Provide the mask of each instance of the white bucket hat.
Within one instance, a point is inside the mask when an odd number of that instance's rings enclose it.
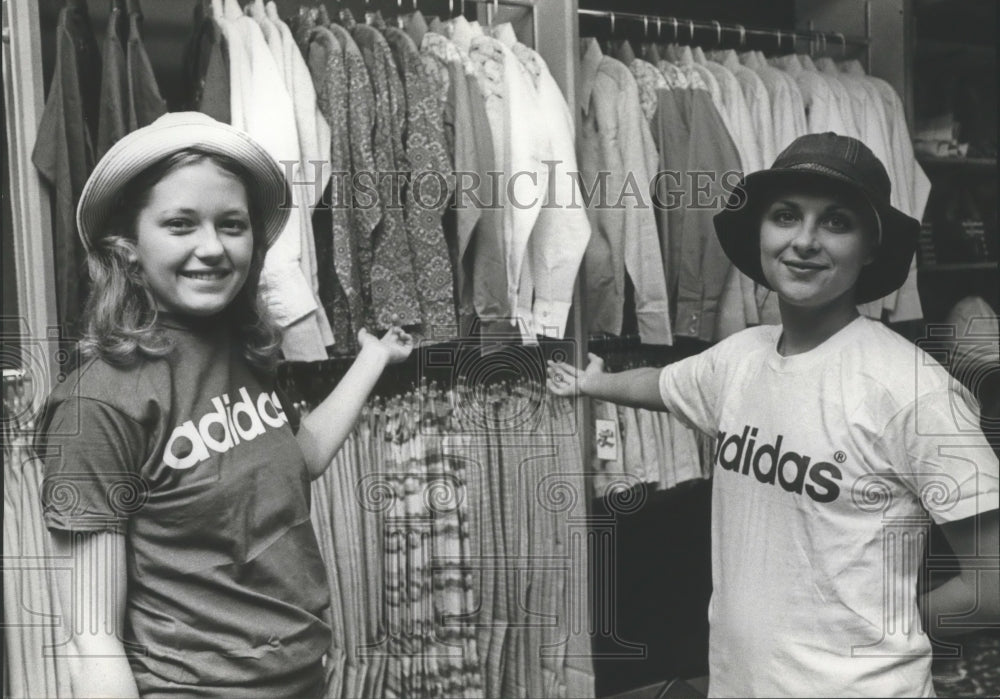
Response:
[[[85,250],[90,251],[96,241],[106,233],[106,225],[123,187],[147,168],[164,158],[188,148],[229,157],[244,166],[250,174],[252,191],[247,193],[261,210],[264,230],[259,232],[266,248],[272,244],[286,225],[290,213],[291,193],[283,172],[273,157],[245,132],[198,112],[175,112],[165,114],[149,125],[130,133],[114,144],[97,164],[86,182],[77,207],[77,225]]]

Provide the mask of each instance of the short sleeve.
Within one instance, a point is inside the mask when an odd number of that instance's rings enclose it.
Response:
[[[718,410],[721,380],[720,382],[717,351],[720,344],[710,349],[666,366],[661,371],[659,379],[659,387],[661,398],[666,408],[686,425],[714,437],[718,424]]]
[[[923,394],[894,417],[885,430],[882,439],[903,481],[917,496],[929,514],[938,524],[966,518],[1000,508],[1000,486],[998,482],[998,459],[979,427],[978,409],[972,398],[963,392],[952,388]]]
[[[123,534],[128,517],[140,509],[148,498],[148,489],[139,472],[143,463],[146,442],[143,428],[140,424],[113,407],[95,399],[72,397],[53,407],[44,430],[44,446],[38,449],[44,464],[44,478],[41,496],[45,524],[49,529],[71,531],[112,531]]]

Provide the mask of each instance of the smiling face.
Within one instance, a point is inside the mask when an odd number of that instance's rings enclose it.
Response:
[[[246,281],[251,265],[254,243],[246,188],[238,177],[206,157],[171,171],[153,186],[135,220],[135,256],[158,309],[193,316],[209,316],[221,312],[233,301]]]
[[[856,196],[850,196],[829,190],[803,189],[777,192],[763,210],[760,233],[760,251],[763,274],[782,301],[797,307],[818,308],[840,303],[854,306],[854,289],[864,266],[874,259],[877,225],[874,212]]]

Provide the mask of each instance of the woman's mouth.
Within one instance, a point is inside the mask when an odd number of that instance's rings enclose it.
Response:
[[[818,271],[826,268],[826,266],[819,263],[795,260],[784,260],[783,264],[795,271],[805,272]]]
[[[230,274],[230,270],[215,270],[211,271],[190,271],[180,272],[181,276],[195,280],[208,281],[217,281],[225,278]]]

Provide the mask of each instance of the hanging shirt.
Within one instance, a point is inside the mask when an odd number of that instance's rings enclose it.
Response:
[[[487,90],[469,53],[471,46],[471,32],[463,31],[462,25],[441,24],[440,29],[450,35],[461,59],[469,91],[469,104],[478,165],[478,185],[470,190],[477,207],[484,204],[474,232],[469,238],[467,278],[471,278],[474,312],[483,321],[509,321],[515,310],[509,306],[506,267],[504,260],[503,213],[500,198],[495,193],[491,172],[499,172],[502,166],[494,150],[495,141],[486,107]]]
[[[743,63],[760,77],[768,92],[771,109],[770,127],[774,136],[775,157],[797,138],[806,133],[804,106],[797,85],[781,71],[767,64],[757,52],[748,52],[740,57]]]
[[[738,181],[740,170],[739,156],[728,130],[705,89],[675,89],[660,92],[657,133],[660,155],[659,170],[679,174],[679,181],[662,183],[671,190],[665,200],[669,238],[663,252],[669,293],[676,304],[673,329],[675,333],[708,341],[715,339],[719,321],[720,305],[732,265],[723,252],[715,234],[712,218],[723,204],[727,179],[734,183]],[[732,311],[746,322],[742,307],[742,293],[730,293],[727,302]]]
[[[519,291],[521,317],[529,319],[529,334],[560,338],[565,335],[566,323],[572,300],[577,274],[591,235],[590,221],[579,203],[582,197],[576,175],[578,171],[575,148],[575,124],[572,113],[558,85],[539,54],[515,39],[511,25],[505,23],[494,28],[495,35],[509,47],[537,81],[538,109],[546,117],[539,125],[543,134],[541,142],[544,149],[538,156],[547,171],[547,185],[543,203],[529,240],[527,253],[531,274],[530,279],[523,274]]]
[[[453,253],[457,303],[460,328],[468,328],[476,312],[474,296],[474,264],[472,242],[478,230],[480,243],[497,242],[496,233],[486,234],[482,231],[488,224],[483,215],[495,220],[494,211],[483,212],[483,200],[472,197],[466,188],[467,177],[479,176],[480,180],[479,191],[483,191],[487,177],[481,161],[481,148],[486,147],[492,153],[491,136],[480,138],[475,131],[488,126],[484,102],[472,75],[468,75],[464,57],[456,45],[442,34],[425,30],[422,34],[420,51],[432,80],[444,91],[442,107],[446,139],[450,144],[455,174],[463,180],[457,182],[453,209],[445,219],[445,236]],[[493,274],[499,289],[501,306],[506,303],[506,276],[503,268],[495,266]],[[423,16],[417,11],[408,30],[412,32]],[[473,103],[478,101],[479,116]],[[475,71],[470,61],[467,69]]]
[[[404,91],[406,114],[404,145],[411,178],[404,192],[407,236],[412,253],[425,336],[431,339],[444,339],[456,336],[456,315],[453,295],[454,277],[441,223],[442,212],[450,199],[451,166],[447,154],[443,126],[437,106],[438,98],[434,93],[418,48],[406,33],[395,27],[384,27],[383,32],[394,57]]]
[[[638,88],[640,104],[644,116],[651,125],[655,122],[655,117],[658,99],[656,95],[656,89],[670,89],[663,75],[652,63],[636,58],[630,42],[622,39],[617,45],[613,57],[625,64],[635,77]]]
[[[804,70],[817,73],[825,81],[833,96],[837,110],[840,115],[841,122],[845,129],[844,135],[861,140],[861,131],[856,122],[854,114],[850,95],[840,80],[835,76],[819,70],[808,54],[798,55],[799,60]]]
[[[647,344],[673,344],[664,268],[651,201],[650,185],[652,178],[647,161],[648,154],[657,152],[648,125],[641,116],[637,83],[628,68],[614,59],[603,55],[596,39],[583,39],[581,43],[581,89],[579,103],[584,114],[578,144],[583,185],[591,190],[593,201],[587,209],[592,232],[584,260],[586,268],[586,305],[590,318],[589,331],[620,334],[623,318],[625,275],[626,271],[635,287],[636,313],[640,337]]]
[[[980,431],[957,425],[955,406],[971,407],[969,399],[936,361],[880,323],[860,316],[812,351],[785,357],[775,350],[782,328],[767,326],[744,331],[695,356],[666,366],[660,377],[661,396],[668,410],[716,441],[712,494],[712,596],[710,604],[709,671],[711,696],[933,696],[930,641],[922,630],[915,592],[927,524],[957,521],[998,508],[998,461]]]
[[[740,63],[735,51],[730,49],[722,52],[721,62],[724,67],[731,71],[738,82],[745,99],[759,148],[759,161],[763,168],[770,168],[777,156],[778,152],[775,147],[773,125],[771,117],[772,110],[770,97],[763,81],[754,71]]]
[[[422,321],[413,256],[407,237],[401,183],[394,177],[380,176],[375,184],[382,218],[372,237],[371,294],[376,326],[380,328],[391,327],[394,314],[401,325],[417,325]],[[374,138],[372,148],[375,173],[406,172],[408,168],[402,140],[402,131],[405,121],[405,99],[401,82],[389,47],[381,33],[371,26],[355,23],[347,27],[362,56],[370,78],[374,97]]]
[[[722,90],[725,109],[723,116],[737,149],[744,174],[764,169],[758,138],[749,109],[738,80],[730,70],[717,62],[706,58],[701,48],[696,47],[693,53],[696,62],[706,66],[717,79]],[[720,308],[715,335],[718,340],[724,338],[759,321],[753,281],[733,265],[727,278],[720,302]]]
[[[804,69],[798,56],[791,54],[770,59],[771,64],[783,70],[796,80],[802,96],[806,114],[807,130],[810,134],[832,132],[847,136],[847,128],[842,119],[836,99],[827,81],[817,72]]]
[[[524,67],[510,49],[497,39],[477,33],[476,27],[460,16],[451,21],[453,39],[457,45],[466,45],[475,70],[479,86],[483,93],[493,141],[493,149],[498,171],[503,174],[498,184],[501,213],[504,268],[506,276],[508,320],[518,324],[518,290],[529,238],[540,211],[547,171],[538,158],[541,148],[539,130],[518,128],[517,124],[538,124],[545,117],[538,112],[536,92]],[[520,323],[521,329],[527,333],[526,323]]]
[[[84,185],[95,164],[94,146],[98,120],[98,86],[95,82],[100,74],[100,59],[86,9],[81,3],[70,2],[60,11],[56,31],[56,53],[55,70],[39,125],[31,160],[51,189],[53,197],[53,248],[56,277],[56,298],[59,322],[65,337],[78,337],[80,330],[78,323],[87,294],[86,256],[76,228],[75,209]]]
[[[708,60],[701,48],[697,47],[693,52],[695,61],[704,66],[713,74],[720,86],[724,110],[721,113],[737,147],[744,173],[750,173],[764,168],[760,155],[760,149],[749,110],[738,80],[730,70],[717,62]]]
[[[364,324],[365,315],[356,246],[351,231],[352,199],[347,195],[345,178],[338,174],[331,180],[321,204],[313,210],[312,219],[317,251],[319,296],[333,329],[337,352],[353,352],[356,348],[356,334]],[[330,147],[326,154],[330,173],[350,173],[350,152],[348,146],[348,85],[344,65],[344,51],[334,34],[325,27],[314,27],[306,33],[308,68],[315,87],[317,104],[327,122],[330,135]]]
[[[244,130],[264,147],[279,163],[286,160],[291,167],[291,182],[302,181],[301,162],[293,105],[260,27],[254,19],[243,14],[236,0],[226,0],[224,28],[230,49],[230,74],[235,80],[231,87],[234,125]],[[293,205],[287,224],[267,253],[261,278],[262,295],[283,331],[282,348],[286,359],[313,360],[327,357],[317,314],[319,308],[310,280],[303,272],[303,216],[307,210],[307,195],[301,187],[292,186]]]
[[[349,31],[339,24],[329,24],[328,29],[342,46],[348,100],[346,124],[350,167],[351,183],[365,176],[358,173],[376,173],[372,126],[377,123],[374,88],[362,52]],[[360,320],[354,320],[356,312],[352,310],[352,323],[356,331],[360,326],[376,328],[374,300],[372,288],[376,231],[382,232],[383,204],[379,201],[373,202],[355,187],[351,187],[351,202],[344,201],[350,212],[350,244],[355,256],[360,286],[362,313]],[[348,301],[353,304],[349,291]]]
[[[195,3],[192,34],[185,51],[184,64],[185,78],[190,91],[186,104],[190,110],[202,112],[220,122],[231,124],[230,105],[230,79],[225,40],[221,27],[203,3]]]
[[[97,158],[100,159],[111,145],[128,133],[151,123],[166,112],[166,104],[161,95],[141,35],[142,16],[134,6],[126,15],[123,8],[116,2],[112,7],[105,39],[103,71],[101,86],[101,113],[98,127]]]

